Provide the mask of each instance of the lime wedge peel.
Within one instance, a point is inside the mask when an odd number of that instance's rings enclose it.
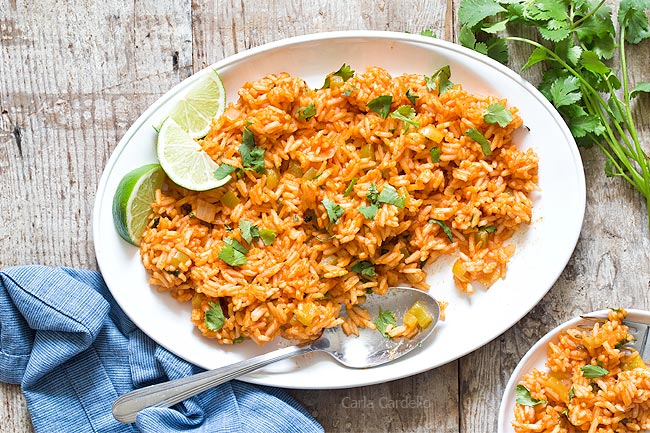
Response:
[[[151,205],[155,200],[155,193],[162,185],[165,178],[165,173],[159,164],[150,164],[138,168],[125,175],[119,183],[113,199],[112,213],[115,227],[118,233],[123,239],[132,244],[138,246],[148,222],[148,218],[152,211]]]
[[[221,116],[224,112],[226,104],[226,94],[224,86],[217,72],[213,70],[197,80],[191,88],[177,104],[168,116],[177,122],[192,138],[201,138],[207,135],[213,118]]]
[[[220,187],[230,181],[231,176],[227,176],[222,179],[216,179],[214,175],[219,166],[201,147],[198,142],[189,135],[174,119],[170,117],[164,121],[158,135],[157,150],[157,155],[162,168],[172,181],[183,188],[195,191],[203,191]]]

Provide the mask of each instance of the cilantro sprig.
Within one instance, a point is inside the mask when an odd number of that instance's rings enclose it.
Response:
[[[338,219],[344,214],[344,210],[341,206],[330,199],[326,198],[321,201],[325,209],[329,220],[328,232],[333,225],[337,223]]]
[[[509,125],[513,118],[511,111],[506,108],[503,104],[499,103],[491,103],[483,114],[483,118],[486,123],[491,124],[499,124],[499,126],[504,127]]]
[[[224,239],[225,244],[220,251],[217,257],[226,263],[231,266],[240,266],[246,264],[247,262],[246,254],[248,253],[248,249],[243,246],[240,242],[235,239],[229,238]]]
[[[385,338],[390,338],[389,333],[388,335],[387,329],[389,325],[395,326],[397,322],[394,314],[389,310],[383,310],[379,308],[378,316],[374,321],[376,328]]]
[[[374,266],[371,262],[367,261],[360,261],[353,265],[351,269],[352,271],[361,275],[372,277],[376,277],[376,274]]]
[[[374,218],[382,203],[395,205],[400,208],[405,208],[405,198],[399,194],[397,190],[390,184],[386,183],[380,193],[377,188],[376,184],[373,181],[366,192],[366,198],[371,205],[365,206],[359,206],[358,211],[368,219],[374,219]]]
[[[592,379],[600,377],[605,376],[610,372],[603,367],[599,365],[586,365],[579,368],[583,373],[582,374],[585,378]]]
[[[332,77],[339,77],[344,82],[345,82],[354,76],[354,70],[352,70],[350,66],[344,63],[338,70],[327,75],[323,85],[321,89],[330,88],[331,84]]]
[[[261,147],[257,147],[255,143],[254,133],[247,126],[243,128],[242,137],[242,143],[239,148],[242,159],[242,164],[245,170],[252,170],[258,173],[265,173],[264,162],[264,157],[265,149]]]
[[[540,404],[544,404],[548,403],[544,400],[533,399],[529,391],[524,385],[518,384],[515,391],[516,395],[516,403],[522,405],[533,407]]]
[[[382,95],[375,98],[367,103],[367,107],[379,114],[382,118],[386,119],[390,113],[390,109],[392,102],[392,95]]]
[[[411,106],[406,105],[402,105],[397,109],[394,112],[390,113],[390,117],[398,119],[402,121],[404,129],[403,132],[407,133],[410,127],[413,126],[419,129],[420,123],[414,120],[416,114],[415,109]]]
[[[210,331],[217,331],[221,329],[225,323],[225,319],[226,320],[221,307],[218,302],[209,302],[208,304],[210,308],[205,312],[204,319],[204,323]]]
[[[543,65],[544,74],[539,89],[563,116],[579,145],[596,145],[606,155],[605,174],[611,177],[619,177],[629,183],[644,196],[650,225],[650,157],[644,152],[632,112],[631,100],[641,94],[650,92],[650,82],[641,82],[632,87],[628,73],[626,52],[629,44],[637,44],[650,38],[650,21],[647,14],[650,4],[649,0],[621,0],[617,11],[618,33],[613,20],[614,11],[601,0],[542,1],[498,0],[461,0],[458,15],[462,27],[458,38],[461,44],[504,63],[508,62],[508,43],[527,44],[534,48],[522,69],[525,70],[539,63]],[[544,43],[521,36],[528,29],[537,30]],[[620,56],[620,72],[614,71],[606,63],[616,55]]]
[[[451,74],[450,65],[445,65],[433,73],[431,77],[425,77],[425,82],[428,90],[436,90],[440,96],[441,95],[444,94],[447,90],[453,87],[453,83],[450,80]]]
[[[316,115],[317,111],[314,103],[312,103],[307,106],[301,107],[300,107],[296,110],[295,114],[297,115],[300,120],[308,121],[309,120]]]

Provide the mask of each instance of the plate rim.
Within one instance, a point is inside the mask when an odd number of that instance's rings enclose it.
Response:
[[[539,339],[535,343],[522,357],[513,371],[504,389],[498,412],[497,424],[499,433],[514,433],[514,429],[511,430],[503,429],[504,424],[509,427],[511,420],[506,420],[506,417],[513,417],[505,413],[507,409],[508,400],[514,396],[514,393],[509,392],[525,373],[522,371],[528,362],[539,350],[543,350],[547,344],[555,338],[558,334],[567,329],[574,327],[578,324],[587,321],[580,316],[576,316],[556,326]],[[650,325],[650,311],[635,309],[623,308],[627,311],[627,317],[634,316],[632,317],[642,316]],[[610,309],[603,309],[583,314],[587,316],[602,317],[606,318]]]
[[[557,111],[545,97],[530,83],[513,70],[488,57],[449,41],[419,35],[388,31],[360,30],[348,30],[308,34],[278,40],[245,50],[227,57],[196,72],[168,90],[146,109],[131,125],[111,153],[99,180],[93,205],[92,226],[92,239],[98,266],[114,299],[133,323],[140,328],[139,321],[126,312],[130,310],[115,295],[108,282],[110,278],[103,273],[105,255],[102,246],[96,240],[100,238],[100,212],[106,191],[108,180],[122,153],[133,137],[162,106],[205,74],[253,56],[284,47],[314,42],[324,43],[339,39],[385,39],[402,42],[429,45],[441,50],[448,50],[482,63],[513,80],[543,106],[556,123],[570,146],[570,151],[577,174],[576,181],[579,197],[576,205],[578,226],[570,239],[565,242],[568,246],[561,260],[564,264],[552,277],[552,282],[548,289],[534,297],[529,307],[522,310],[511,324],[499,327],[492,338],[479,344],[475,344],[444,362],[432,365],[428,364],[394,374],[387,378],[379,378],[355,383],[330,386],[326,388],[304,384],[294,384],[284,385],[264,380],[264,377],[244,377],[237,379],[251,383],[297,389],[331,389],[355,387],[389,382],[422,373],[454,361],[489,343],[501,335],[528,314],[552,288],[568,263],[578,242],[583,224],[586,205],[586,185],[582,160],[577,145],[566,124]],[[183,359],[176,349],[150,336],[158,344]]]

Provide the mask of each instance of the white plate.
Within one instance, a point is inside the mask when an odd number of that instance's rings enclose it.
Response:
[[[467,354],[498,336],[531,310],[552,286],[569,260],[579,235],[585,208],[585,180],[580,155],[567,127],[557,112],[535,88],[511,70],[486,57],[464,48],[438,39],[404,33],[355,31],[317,34],[278,41],[237,54],[212,65],[220,74],[225,84],[228,101],[235,100],[239,86],[270,73],[288,72],[305,79],[312,87],[319,87],[327,73],[337,70],[344,62],[359,72],[370,66],[381,66],[394,75],[404,73],[430,74],[447,63],[451,66],[452,80],[471,92],[501,96],[517,107],[530,132],[520,129],[517,138],[523,148],[533,147],[539,156],[540,194],[534,193],[533,224],[520,232],[515,241],[517,250],[508,267],[507,277],[493,285],[489,291],[479,290],[469,298],[454,287],[449,259],[439,261],[428,279],[436,298],[448,301],[447,319],[424,347],[394,363],[367,370],[348,370],[322,353],[275,364],[245,377],[248,382],[291,388],[341,388],[384,382],[415,374],[441,365]],[[121,240],[112,226],[111,204],[115,189],[123,175],[136,167],[156,161],[154,124],[158,124],[178,98],[202,76],[211,72],[205,69],[177,85],[151,106],[125,134],[108,162],[99,184],[93,216],[93,233],[98,264],[113,295],[125,312],[143,331],[160,344],[181,357],[204,368],[214,368],[272,350],[288,343],[279,341],[260,347],[249,341],[236,346],[222,346],[200,336],[190,321],[190,304],[178,304],[168,293],[159,293],[149,285],[136,248]]]
[[[515,390],[524,375],[530,373],[533,369],[537,369],[541,371],[548,371],[545,365],[547,358],[547,350],[549,342],[557,343],[559,334],[566,330],[586,321],[578,317],[560,325],[549,332],[534,345],[523,357],[513,372],[506,386],[500,406],[498,421],[498,433],[515,433],[511,423],[514,418],[514,412],[516,395]],[[625,309],[628,313],[626,319],[643,323],[650,323],[650,311],[631,309]],[[586,313],[585,316],[601,317],[606,318],[609,310],[600,310],[590,313]]]

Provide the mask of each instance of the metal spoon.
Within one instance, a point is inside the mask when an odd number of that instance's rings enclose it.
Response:
[[[399,338],[392,339],[386,338],[378,331],[365,328],[359,329],[359,337],[346,336],[341,327],[326,328],[320,338],[309,343],[284,348],[246,360],[205,372],[179,379],[138,389],[121,396],[114,402],[112,409],[113,415],[118,422],[133,423],[138,412],[148,407],[169,407],[186,399],[223,383],[280,360],[315,351],[322,351],[328,353],[343,365],[353,368],[367,368],[377,366],[394,360],[406,354],[421,344],[433,331],[440,315],[439,303],[426,292],[416,289],[404,287],[393,287],[384,295],[368,294],[363,305],[374,319],[378,313],[379,309],[392,311],[399,326],[405,314],[417,300],[427,309],[433,320],[430,325],[423,329],[411,339]]]

